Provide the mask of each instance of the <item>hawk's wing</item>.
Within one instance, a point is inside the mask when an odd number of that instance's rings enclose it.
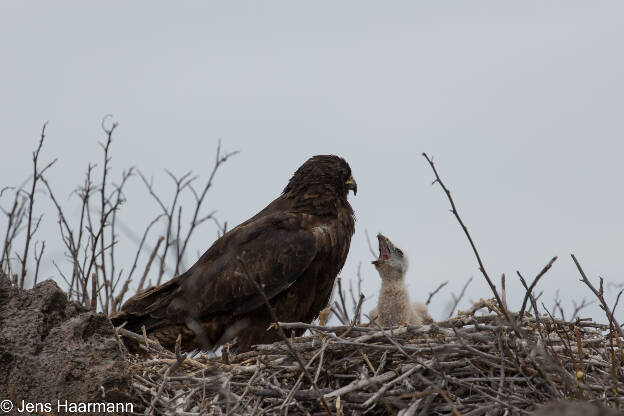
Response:
[[[126,312],[132,314],[149,314],[155,327],[161,319],[170,323],[182,323],[191,318],[200,318],[229,311],[234,315],[244,314],[262,305],[264,300],[246,274],[239,258],[243,261],[248,272],[262,287],[268,298],[272,298],[290,286],[309,267],[324,242],[325,230],[320,227],[306,228],[304,222],[309,217],[304,214],[287,213],[283,212],[260,217],[255,217],[233,229],[214,243],[188,271],[156,289],[155,293],[147,293],[135,302],[129,302],[123,307]]]

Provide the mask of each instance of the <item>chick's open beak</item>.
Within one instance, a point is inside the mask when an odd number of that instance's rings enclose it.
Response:
[[[389,245],[390,243],[388,239],[379,232],[377,236],[379,245],[379,258],[371,262],[376,266],[376,267],[380,265],[384,262],[391,259],[391,255]]]
[[[347,190],[353,190],[355,196],[357,193],[357,184],[353,176],[350,176],[348,180],[347,180],[345,184],[347,185]]]

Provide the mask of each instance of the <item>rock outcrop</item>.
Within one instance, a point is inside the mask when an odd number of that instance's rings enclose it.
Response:
[[[131,380],[128,370],[128,364],[116,339],[113,326],[106,315],[89,310],[73,302],[68,301],[66,294],[51,280],[40,283],[31,290],[22,290],[14,286],[7,277],[0,275],[0,398],[13,401],[15,415],[21,403],[52,403],[51,414],[76,413],[57,409],[57,401],[73,403],[128,403],[132,401]],[[79,414],[103,413],[86,411]]]

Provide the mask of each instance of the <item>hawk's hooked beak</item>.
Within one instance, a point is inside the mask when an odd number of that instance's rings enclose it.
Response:
[[[344,183],[347,185],[347,190],[353,190],[355,196],[357,193],[357,184],[353,176],[350,176],[348,180]]]

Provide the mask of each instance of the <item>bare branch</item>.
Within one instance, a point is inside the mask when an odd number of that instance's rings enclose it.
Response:
[[[31,188],[30,192],[27,195],[28,199],[27,220],[27,228],[26,232],[25,245],[22,256],[22,264],[21,275],[19,283],[19,288],[24,288],[26,274],[27,272],[27,264],[30,242],[38,226],[38,221],[34,230],[32,226],[34,202],[34,198],[38,181],[43,173],[56,162],[56,159],[51,162],[41,170],[40,170],[38,165],[39,155],[44,142],[46,128],[48,123],[46,121],[42,127],[38,147],[33,153],[33,172]]]
[[[600,278],[600,283],[599,290],[596,289],[587,277],[580,264],[573,253],[571,256],[581,276],[580,280],[586,284],[594,294],[597,298],[600,303],[601,307],[607,316],[611,325],[615,328],[618,333],[620,337],[624,338],[624,331],[615,318],[613,313],[614,311],[609,308],[604,298],[603,278]],[[617,307],[617,301],[613,308]],[[619,300],[619,294],[618,296],[618,302]]]
[[[456,297],[454,293],[451,294],[453,299],[453,302],[449,313],[448,318],[452,317],[454,312],[462,298],[464,297],[466,289],[472,281],[474,277],[470,277],[463,286],[459,296]]]
[[[429,295],[425,304],[426,305],[428,306],[430,303],[432,298],[444,287],[449,283],[449,281],[445,281],[436,288],[433,292],[429,292]]]
[[[140,280],[139,285],[137,289],[137,293],[142,291],[145,281],[151,267],[151,265],[154,259],[155,258],[159,248],[165,237],[161,236],[160,236],[155,247],[154,248],[148,260],[146,267],[142,276]]]
[[[521,308],[519,314],[520,319],[522,319],[526,306],[526,305],[531,293],[541,278],[552,266],[558,257],[554,256],[544,267],[537,275],[531,284],[528,288],[525,294]]]
[[[372,245],[369,234],[367,229],[365,229],[365,234],[369,251],[371,254],[373,258],[377,258],[378,256],[374,249],[373,250]]]
[[[46,244],[44,240],[42,243],[41,241],[41,246],[39,251],[37,254],[37,241],[35,244],[35,251],[34,255],[36,266],[35,270],[33,286],[37,284],[41,261]]]
[[[461,226],[468,240],[479,265],[479,269],[486,280],[496,299],[500,308],[507,320],[511,322],[511,318],[496,288],[486,270],[476,247],[468,230],[461,218],[458,212],[455,204],[448,189],[442,181],[438,173],[432,160],[428,157],[426,153],[422,153],[422,154],[430,165],[434,173],[436,178],[433,183],[437,182],[446,194],[451,206],[451,211]]]

